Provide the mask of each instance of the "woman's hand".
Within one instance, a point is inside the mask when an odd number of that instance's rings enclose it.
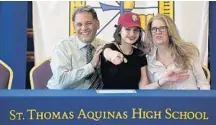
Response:
[[[110,54],[110,62],[111,62],[116,65],[118,65],[122,63],[124,59],[124,57],[120,52],[116,51],[111,51]]]
[[[169,70],[165,73],[164,78],[164,80],[167,82],[176,82],[183,81],[189,78],[189,75],[188,70],[177,71]]]
[[[104,54],[105,59],[111,62],[116,65],[118,65],[122,63],[124,59],[124,57],[120,52],[113,50],[109,48],[107,48],[105,49],[103,54]]]

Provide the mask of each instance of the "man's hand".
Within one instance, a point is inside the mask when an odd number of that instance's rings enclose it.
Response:
[[[102,44],[97,47],[92,59],[91,62],[93,66],[94,67],[99,67],[100,63],[100,55],[104,46],[104,44]]]

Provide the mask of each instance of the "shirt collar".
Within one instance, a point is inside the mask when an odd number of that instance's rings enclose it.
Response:
[[[84,42],[83,42],[80,40],[79,39],[76,35],[75,37],[78,48],[79,49],[85,48],[84,47],[88,44]]]
[[[79,39],[76,35],[75,37],[76,41],[77,41],[78,49],[80,49],[84,48],[87,44],[88,43],[83,42],[80,40]],[[95,43],[93,42],[97,40],[95,39],[94,39],[92,43]],[[94,45],[93,44],[93,46],[94,46]]]
[[[151,52],[152,56],[151,55],[152,58],[150,59],[150,63],[156,62],[156,55],[158,48],[156,47],[154,47],[152,53]]]

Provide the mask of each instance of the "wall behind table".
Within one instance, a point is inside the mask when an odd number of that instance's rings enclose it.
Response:
[[[9,1],[5,2],[0,2],[0,59],[7,63],[12,69],[14,74],[14,80],[13,78],[12,88],[15,89],[23,89],[25,88],[26,70],[26,58],[27,38],[27,1],[18,1],[16,2]]]
[[[216,2],[214,1],[210,1],[209,4],[209,35],[210,51],[210,62],[211,78],[211,85],[212,89],[216,89],[216,64],[215,66],[216,62],[216,48],[215,50],[216,44],[216,22],[215,24],[216,20]]]

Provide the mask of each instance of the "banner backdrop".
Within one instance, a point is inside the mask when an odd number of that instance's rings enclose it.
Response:
[[[63,91],[49,90],[36,90],[32,91],[22,90],[14,90],[10,91],[0,91],[0,103],[5,106],[0,106],[0,121],[5,125],[215,125],[216,111],[215,113],[216,97],[216,91],[173,91],[147,90],[143,91],[127,90],[73,90],[75,91],[67,90]]]
[[[130,11],[140,14],[141,21],[142,23],[142,27],[145,28],[148,21],[154,14],[158,13],[162,13],[167,15],[171,17],[176,23],[180,33],[182,37],[185,41],[192,42],[197,46],[200,51],[201,58],[201,62],[206,66],[208,59],[208,13],[209,1],[195,1],[191,2],[183,1],[167,1],[169,2],[161,1],[111,1],[107,2],[103,1],[70,1],[65,2],[61,1],[51,1],[47,2],[41,1],[33,1],[33,18],[34,36],[35,52],[36,64],[43,60],[45,58],[51,55],[52,50],[52,46],[57,42],[64,38],[66,38],[70,35],[74,34],[74,30],[72,24],[71,18],[73,13],[77,7],[88,5],[94,7],[98,14],[98,17],[100,21],[100,29],[98,30],[97,37],[106,41],[111,41],[113,40],[112,36],[115,30],[114,26],[117,22],[119,15],[125,12]]]

